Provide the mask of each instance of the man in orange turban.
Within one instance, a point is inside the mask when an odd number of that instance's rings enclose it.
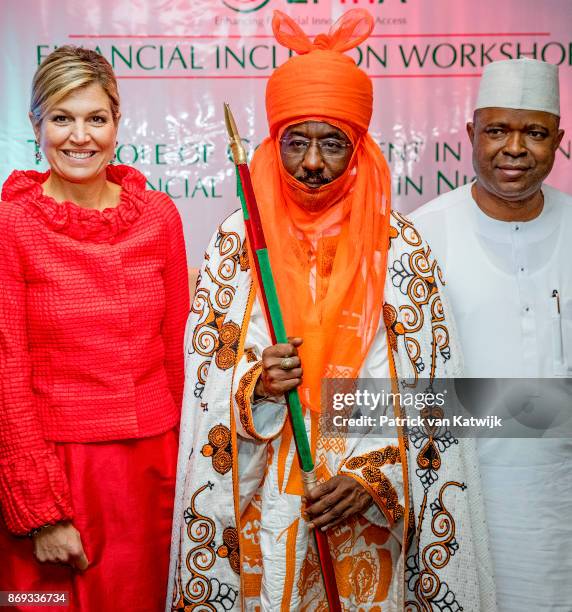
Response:
[[[439,610],[494,610],[494,589],[487,561],[486,532],[471,533],[483,523],[475,461],[471,442],[420,429],[410,441],[396,425],[377,430],[377,435],[327,435],[323,427],[328,418],[320,396],[322,379],[372,378],[393,380],[394,388],[407,378],[431,386],[435,379],[460,375],[458,348],[449,334],[439,268],[411,222],[390,210],[390,179],[387,164],[368,132],[373,100],[371,80],[345,52],[366,40],[374,25],[368,12],[356,9],[345,14],[327,33],[311,41],[290,17],[276,11],[272,25],[277,41],[298,53],[275,71],[267,85],[266,104],[270,133],[255,153],[250,169],[290,342],[272,346],[252,276],[243,220],[237,212],[222,223],[212,240],[203,265],[188,326],[185,405],[182,422],[178,490],[174,523],[169,610],[327,610],[327,604],[311,529],[327,530],[343,610]],[[295,387],[299,389],[320,484],[305,499],[283,393]],[[407,408],[391,404],[389,412],[406,418]]]

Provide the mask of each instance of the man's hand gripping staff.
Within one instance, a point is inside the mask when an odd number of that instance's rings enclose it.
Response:
[[[230,140],[230,145],[238,176],[239,193],[247,232],[247,237],[252,256],[254,267],[267,320],[270,324],[270,333],[274,346],[267,348],[263,357],[269,365],[265,369],[265,376],[262,380],[263,387],[258,387],[264,396],[268,391],[284,391],[298,456],[302,471],[306,496],[310,496],[310,491],[317,485],[311,451],[298,392],[296,388],[300,381],[302,373],[296,350],[301,343],[301,338],[288,339],[286,332],[274,281],[260,217],[252,185],[245,151],[229,106],[225,104],[224,108],[226,125]],[[342,611],[326,534],[320,530],[314,530],[320,563],[330,610],[335,612]],[[293,370],[299,371],[300,376],[293,376]],[[275,370],[280,370],[284,373],[280,376]],[[284,352],[284,348],[288,348],[288,356]]]

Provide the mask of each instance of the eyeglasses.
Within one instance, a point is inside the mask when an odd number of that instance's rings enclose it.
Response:
[[[352,146],[351,142],[344,141],[331,137],[319,139],[314,138],[310,139],[298,136],[286,137],[280,140],[281,148],[283,153],[292,158],[304,158],[312,143],[316,143],[322,157],[328,159],[338,159],[343,158],[346,154],[346,149]]]

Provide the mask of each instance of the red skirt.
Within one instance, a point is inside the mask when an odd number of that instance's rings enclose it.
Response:
[[[161,612],[165,607],[178,441],[176,429],[147,439],[88,444],[56,443],[56,451],[68,475],[75,517],[73,523],[80,533],[84,549],[90,564],[84,573],[66,566],[35,561],[32,539],[11,537],[0,518],[0,591],[69,591],[69,612],[113,612],[121,610],[136,610],[140,612]],[[41,610],[63,611],[67,608],[42,606]],[[31,607],[12,607],[5,609],[18,610]]]

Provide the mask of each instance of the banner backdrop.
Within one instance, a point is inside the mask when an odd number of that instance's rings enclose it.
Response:
[[[377,20],[373,36],[352,54],[374,81],[375,103],[371,131],[387,158],[392,171],[394,208],[406,213],[439,194],[472,180],[471,150],[465,130],[466,121],[471,118],[478,80],[484,65],[495,60],[528,56],[560,65],[562,128],[568,128],[548,184],[572,192],[572,34],[572,2],[568,0],[375,0],[152,0],[1,0],[0,5],[0,181],[4,181],[13,168],[36,168],[33,134],[27,118],[31,78],[39,62],[55,47],[70,43],[97,49],[111,62],[119,79],[123,110],[116,157],[123,163],[133,164],[147,176],[150,188],[167,192],[178,205],[184,222],[191,267],[199,265],[211,233],[225,216],[238,207],[234,174],[227,147],[222,108],[223,101],[229,101],[251,154],[267,133],[263,94],[268,74],[288,57],[288,51],[274,43],[270,25],[274,8],[290,14],[310,35],[324,32],[341,13],[355,6],[369,9]]]

